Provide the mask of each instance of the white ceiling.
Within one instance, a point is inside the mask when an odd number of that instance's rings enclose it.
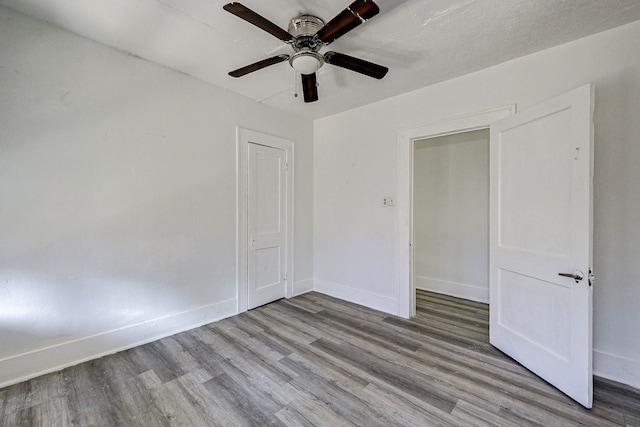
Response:
[[[321,51],[332,50],[361,58],[389,67],[390,71],[384,79],[378,80],[326,64],[318,72],[319,102],[304,104],[301,96],[294,98],[295,74],[286,61],[237,79],[227,75],[228,71],[282,53],[290,53],[290,48],[273,36],[221,9],[227,1],[202,0],[0,0],[1,4],[62,27],[83,36],[177,70],[271,106],[311,118],[319,118],[485,68],[518,57],[640,19],[640,0],[377,0],[381,13]],[[353,0],[240,0],[244,5],[286,29],[290,19],[302,13],[315,15],[328,21]]]

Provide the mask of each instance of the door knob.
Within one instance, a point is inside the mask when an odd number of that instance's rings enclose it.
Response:
[[[579,283],[584,278],[584,274],[582,271],[576,270],[572,273],[559,273],[558,272],[559,276],[568,277],[574,279],[576,283]]]

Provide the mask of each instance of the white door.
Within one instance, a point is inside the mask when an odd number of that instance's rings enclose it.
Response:
[[[592,290],[590,276],[592,261],[592,227],[593,87],[588,85],[497,122],[491,126],[490,145],[490,343],[586,407],[592,406]],[[560,274],[575,275],[575,279]]]
[[[248,309],[254,308],[285,296],[286,236],[286,199],[287,195],[286,186],[286,151],[278,148],[249,143],[248,152],[248,227],[249,243],[248,264]]]

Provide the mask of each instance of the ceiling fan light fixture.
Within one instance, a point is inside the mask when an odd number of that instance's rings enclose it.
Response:
[[[313,74],[323,65],[324,61],[322,55],[312,51],[300,51],[291,56],[289,60],[291,67],[301,74],[306,75]]]

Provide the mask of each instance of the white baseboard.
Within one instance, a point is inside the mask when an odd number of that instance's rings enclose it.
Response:
[[[132,325],[97,334],[12,356],[0,360],[0,388],[84,362],[150,342],[216,321],[237,314],[237,299],[228,300]]]
[[[625,358],[598,350],[594,348],[593,359],[594,374],[600,377],[608,379],[628,385],[640,389],[640,361]]]
[[[310,278],[305,280],[299,281],[294,283],[294,296],[300,295],[309,292],[313,290],[314,286],[313,280],[314,279]]]
[[[417,276],[415,280],[416,289],[449,295],[469,300],[485,303],[489,303],[489,288],[475,285],[453,282],[437,279],[421,276]]]
[[[314,290],[321,293],[350,302],[391,314],[397,315],[399,310],[398,302],[397,298],[389,297],[346,285],[328,281],[315,279],[314,282]]]

